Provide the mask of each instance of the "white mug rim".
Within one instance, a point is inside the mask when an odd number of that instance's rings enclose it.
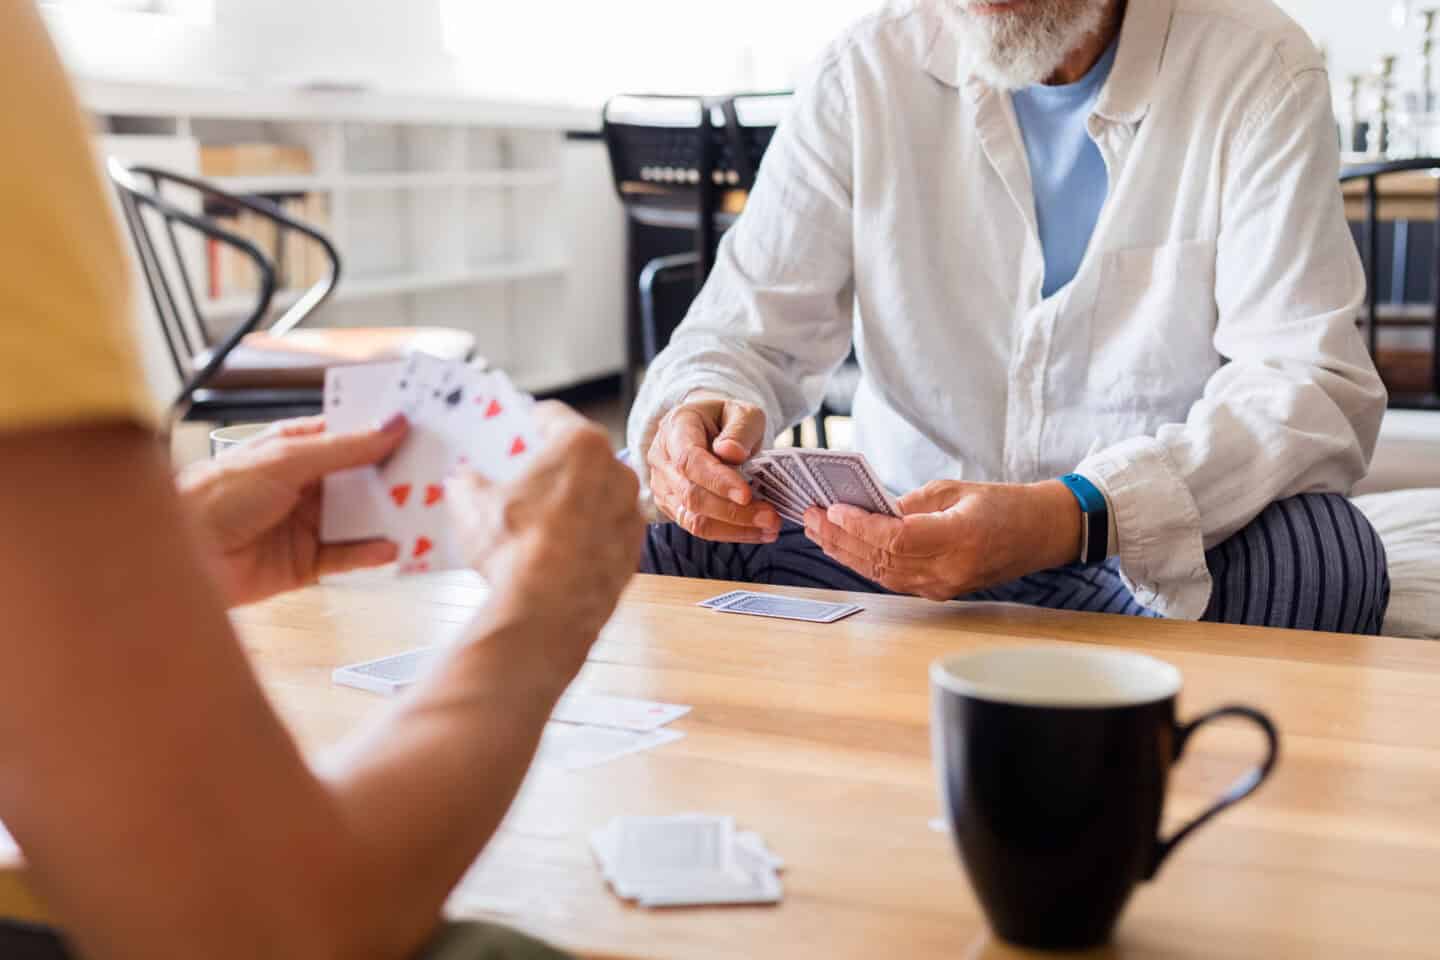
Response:
[[[1105,648],[1033,645],[1029,646],[992,648],[948,654],[932,662],[929,672],[932,686],[965,698],[998,704],[1045,709],[1119,709],[1159,703],[1175,699],[1183,686],[1180,671],[1171,664],[1143,653]],[[1104,662],[1109,665],[1149,671],[1151,691],[1127,695],[1109,693],[1055,695],[1012,688],[1002,689],[956,675],[954,668],[963,663],[986,659],[1034,657],[1062,660]]]

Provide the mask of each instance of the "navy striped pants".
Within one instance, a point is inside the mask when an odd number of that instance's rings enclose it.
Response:
[[[1346,498],[1333,494],[1306,494],[1273,503],[1245,528],[1207,552],[1206,561],[1215,585],[1203,621],[1364,634],[1379,634],[1390,593],[1385,549],[1370,523]],[[642,573],[869,592],[889,592],[826,556],[797,525],[786,524],[776,543],[757,545],[722,544],[699,540],[671,523],[651,526],[642,562]],[[1010,602],[1059,609],[1155,617],[1159,615],[1141,606],[1124,586],[1118,571],[1117,557],[1099,565],[1078,564],[1041,572],[958,599]]]

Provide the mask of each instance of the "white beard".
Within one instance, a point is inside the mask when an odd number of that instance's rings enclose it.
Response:
[[[986,0],[937,0],[959,42],[964,61],[977,78],[1000,90],[1014,90],[1041,83],[1056,72],[1070,53],[1088,36],[1100,30],[1109,0],[1033,0],[1014,12],[980,14],[969,11],[968,7],[983,4]]]

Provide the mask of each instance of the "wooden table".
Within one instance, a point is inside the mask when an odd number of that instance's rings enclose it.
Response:
[[[938,811],[929,762],[927,664],[956,650],[1057,641],[1141,649],[1175,663],[1185,674],[1184,715],[1230,700],[1263,706],[1277,720],[1284,737],[1280,768],[1258,795],[1194,836],[1131,903],[1109,957],[1434,957],[1440,954],[1440,644],[1228,627],[864,596],[865,613],[826,627],[721,615],[693,606],[726,584],[640,577],[579,679],[584,690],[694,704],[694,712],[674,725],[686,739],[579,773],[539,767],[472,880],[471,890],[501,896],[513,907],[503,919],[589,955],[664,957],[1025,957],[991,940],[947,837],[928,826]],[[466,574],[405,581],[347,580],[239,611],[234,617],[280,711],[306,746],[315,749],[340,739],[383,700],[330,685],[329,672],[337,664],[456,638],[485,589]],[[618,814],[729,813],[745,828],[758,830],[788,863],[781,907],[654,912],[629,908],[609,893],[587,849],[587,833]],[[1246,729],[1223,727],[1202,733],[1173,777],[1168,823],[1202,807],[1259,753],[1258,738]]]

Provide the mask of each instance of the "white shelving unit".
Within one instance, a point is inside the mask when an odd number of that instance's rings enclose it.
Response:
[[[332,301],[309,322],[319,325],[412,325],[460,327],[476,334],[479,353],[532,390],[552,390],[616,372],[623,365],[624,295],[623,215],[608,185],[608,167],[600,144],[566,142],[567,129],[593,129],[599,120],[589,112],[454,98],[386,96],[364,93],[189,88],[93,82],[82,83],[82,96],[95,116],[104,152],[142,163],[164,155],[178,172],[198,174],[198,149],[207,144],[268,143],[302,146],[312,155],[314,173],[292,176],[214,178],[217,185],[234,193],[323,195],[328,208],[328,232],[343,258],[342,282]],[[248,304],[240,297],[209,302],[207,311],[215,325],[240,316]],[[283,290],[276,298],[280,308],[295,294]]]

